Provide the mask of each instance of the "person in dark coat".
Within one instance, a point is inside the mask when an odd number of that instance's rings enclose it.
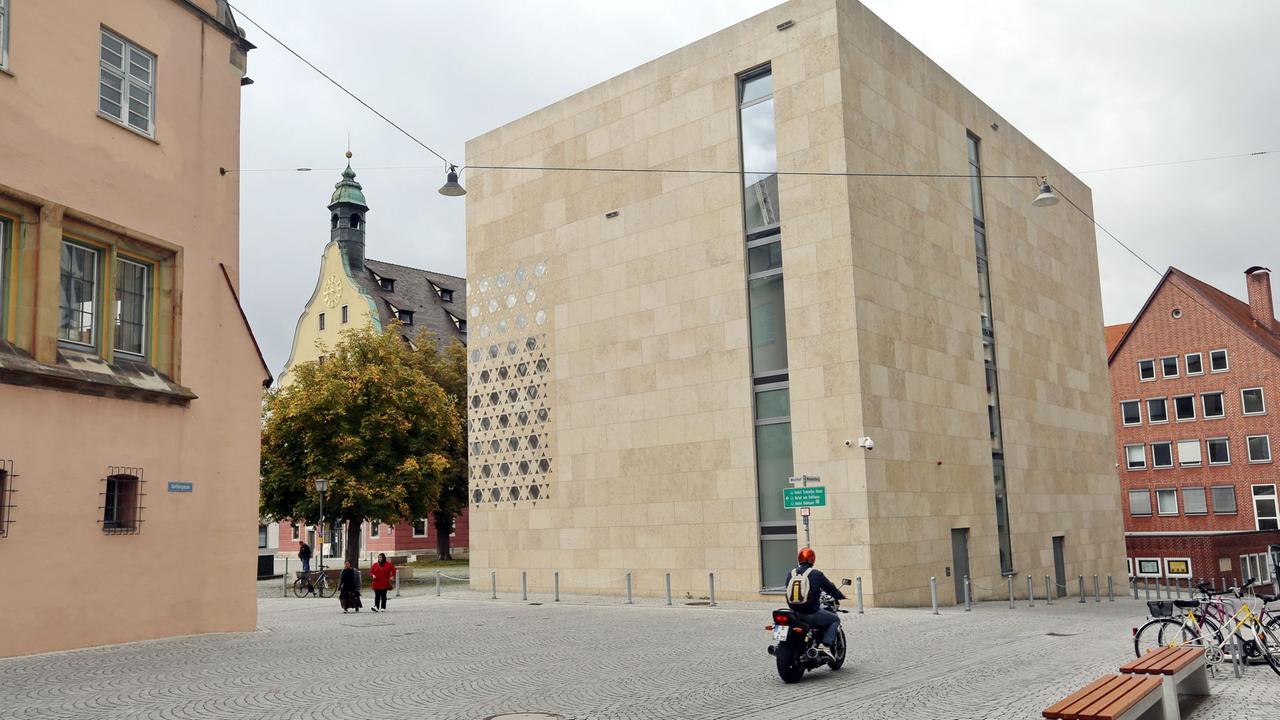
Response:
[[[350,562],[346,562],[340,575],[338,587],[340,603],[344,613],[354,608],[357,613],[362,606],[360,591],[360,581],[358,573]]]

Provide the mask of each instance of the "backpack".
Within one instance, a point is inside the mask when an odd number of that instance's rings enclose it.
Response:
[[[813,571],[812,567],[798,573],[798,568],[792,570],[788,579],[787,586],[787,600],[788,604],[794,606],[803,604],[808,600],[810,592],[810,583],[809,576]]]

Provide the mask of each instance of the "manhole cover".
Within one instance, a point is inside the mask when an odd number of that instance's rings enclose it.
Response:
[[[535,712],[533,713],[522,713],[502,714],[490,716],[483,720],[561,720],[562,716],[548,713]]]

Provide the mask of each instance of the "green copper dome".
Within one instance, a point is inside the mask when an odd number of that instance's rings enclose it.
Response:
[[[340,203],[348,203],[368,207],[362,191],[362,186],[355,180],[356,174],[349,164],[342,174],[342,180],[337,183],[331,199],[331,206]]]

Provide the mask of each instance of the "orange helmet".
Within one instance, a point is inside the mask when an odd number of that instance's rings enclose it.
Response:
[[[816,559],[813,549],[809,547],[803,547],[798,554],[798,564],[814,564]]]

